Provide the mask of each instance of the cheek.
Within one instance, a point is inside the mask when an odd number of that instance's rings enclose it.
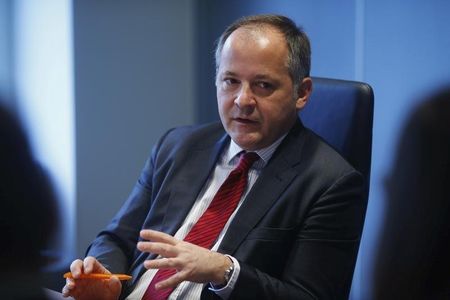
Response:
[[[227,102],[222,99],[218,98],[217,101],[218,106],[218,110],[219,116],[224,125],[229,122],[227,121],[230,109],[227,107],[226,103]]]
[[[276,126],[276,124],[284,123],[285,122],[292,117],[293,114],[295,114],[295,104],[287,106],[277,105],[267,105],[259,107],[259,111],[260,115],[264,122],[263,122],[266,126],[270,125],[271,126]]]
[[[233,107],[234,103],[233,98],[230,96],[224,93],[217,93],[217,101],[219,109],[220,110],[225,111],[229,110]]]
[[[281,117],[279,116],[282,112],[278,106],[274,105],[259,105],[258,109],[261,116],[265,119],[271,120],[276,119]]]

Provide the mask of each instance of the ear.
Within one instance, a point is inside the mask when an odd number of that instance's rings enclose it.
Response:
[[[296,100],[296,107],[297,111],[299,111],[305,107],[312,92],[313,87],[312,80],[310,77],[305,77],[300,84],[298,88],[298,97]]]

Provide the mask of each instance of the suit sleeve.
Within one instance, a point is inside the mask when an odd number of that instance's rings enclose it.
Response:
[[[280,277],[276,278],[241,261],[241,272],[231,297],[235,299],[347,299],[350,287],[358,250],[366,207],[364,199],[364,184],[360,173],[353,171],[340,178],[317,199],[311,206],[301,228],[297,232],[291,247],[287,261]],[[277,259],[277,257],[267,259]]]

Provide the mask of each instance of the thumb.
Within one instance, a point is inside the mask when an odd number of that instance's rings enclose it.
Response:
[[[112,291],[116,293],[120,293],[122,285],[120,281],[116,276],[112,276],[107,282],[108,282],[108,288]]]

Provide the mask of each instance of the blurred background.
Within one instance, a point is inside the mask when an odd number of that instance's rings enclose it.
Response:
[[[316,76],[368,82],[373,88],[375,95],[371,184],[368,211],[350,299],[366,299],[370,296],[374,254],[379,242],[377,236],[384,214],[384,181],[392,163],[399,133],[406,117],[418,101],[450,81],[450,21],[448,17],[450,2],[443,0],[420,1],[374,0],[315,1],[311,0],[234,0],[220,1],[198,0],[134,0],[130,1],[108,0],[0,0],[0,93],[6,100],[5,105],[17,113],[27,130],[35,155],[48,171],[59,195],[62,222],[59,234],[55,239],[53,251],[62,254],[63,263],[82,256],[90,242],[109,221],[130,192],[153,145],[162,133],[174,126],[206,122],[218,119],[215,96],[213,50],[215,41],[228,24],[244,15],[263,13],[285,14],[304,28],[312,42],[312,75]]]

